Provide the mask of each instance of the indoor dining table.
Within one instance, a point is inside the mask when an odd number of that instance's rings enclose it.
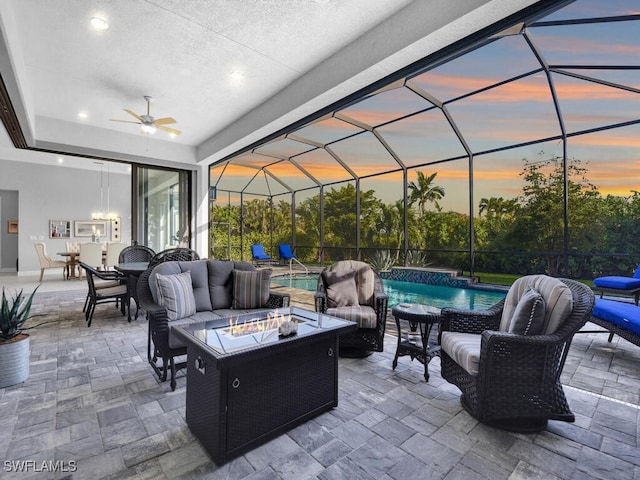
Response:
[[[69,252],[58,252],[57,255],[69,258],[68,263],[68,278],[76,278],[76,273],[77,257],[79,256],[79,252],[75,251]]]
[[[68,266],[69,270],[69,278],[76,278],[76,267],[79,261],[78,258],[81,252],[77,251],[66,251],[64,252],[57,252],[57,256],[58,255],[69,258]],[[103,251],[103,259],[106,255],[106,251]]]

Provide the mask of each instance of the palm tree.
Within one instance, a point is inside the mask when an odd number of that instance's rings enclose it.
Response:
[[[517,199],[505,199],[501,197],[492,197],[488,198],[482,198],[479,203],[479,215],[481,218],[484,212],[488,219],[501,219],[505,216],[514,215],[519,207]]]
[[[412,205],[417,202],[421,215],[424,214],[425,208],[429,202],[433,202],[438,210],[440,210],[439,200],[443,198],[445,194],[444,188],[433,184],[434,180],[437,175],[437,171],[427,177],[423,172],[419,171],[417,173],[417,182],[412,181],[408,184],[409,194],[409,204]]]

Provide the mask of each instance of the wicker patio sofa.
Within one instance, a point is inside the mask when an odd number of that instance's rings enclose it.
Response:
[[[269,288],[271,270],[257,270],[251,263],[236,261],[204,260],[194,261],[167,261],[151,267],[140,276],[137,287],[141,307],[146,311],[149,325],[149,348],[148,359],[161,381],[166,381],[168,369],[171,370],[171,390],[176,388],[175,371],[185,366],[185,362],[176,363],[174,357],[186,355],[186,346],[171,333],[174,326],[226,318],[254,311],[267,310],[289,306],[290,298],[288,294],[272,293]],[[158,365],[158,359],[162,359],[162,366]]]

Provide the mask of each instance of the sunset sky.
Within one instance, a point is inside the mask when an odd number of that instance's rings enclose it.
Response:
[[[523,160],[536,161],[563,153],[560,139],[490,153],[496,149],[561,136],[561,126],[554,104],[548,78],[526,40],[525,34],[550,68],[549,76],[557,94],[559,108],[568,136],[568,158],[579,158],[588,170],[587,177],[604,194],[627,196],[634,190],[640,190],[640,124],[585,134],[579,133],[640,119],[640,19],[631,21],[527,27],[524,34],[504,37],[417,76],[407,78],[403,86],[376,94],[334,113],[333,118],[326,118],[299,129],[287,137],[262,146],[253,154],[244,154],[227,167],[218,183],[222,167],[212,169],[211,181],[221,189],[274,194],[314,187],[314,179],[323,184],[350,180],[353,176],[335,160],[339,159],[359,177],[387,172],[401,168],[384,144],[409,168],[409,181],[416,178],[416,167],[426,173],[438,172],[436,183],[445,189],[444,209],[468,213],[469,163],[465,148],[447,119],[448,113],[474,157],[474,214],[481,197],[513,197],[521,193]],[[593,18],[640,14],[639,1],[578,1],[540,21]],[[402,198],[402,174],[397,172],[361,180],[361,189],[374,189],[378,197],[389,203]],[[318,192],[313,190],[296,195],[298,201]],[[524,78],[497,86],[499,82],[525,74]],[[286,159],[267,168],[271,175],[266,175],[259,168]],[[443,163],[429,164],[459,157],[465,158]],[[604,84],[572,76],[593,78]],[[314,142],[321,145],[331,144],[324,149],[314,146]],[[615,68],[632,65],[635,69]],[[313,178],[303,175],[298,166]]]

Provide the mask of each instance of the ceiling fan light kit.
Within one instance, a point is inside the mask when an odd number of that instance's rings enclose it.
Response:
[[[154,134],[157,130],[157,128],[152,124],[146,124],[146,123],[141,125],[141,129],[143,133],[152,134]]]
[[[152,100],[152,96],[144,96],[144,98],[147,103],[147,109],[146,114],[140,115],[129,109],[122,109],[127,113],[137,119],[137,121],[111,119],[111,121],[126,123],[132,123],[141,125],[141,133],[150,134],[154,134],[158,129],[167,132],[172,136],[176,136],[182,133],[181,131],[167,126],[165,125],[177,123],[172,117],[165,117],[157,119],[150,115],[150,104]]]

